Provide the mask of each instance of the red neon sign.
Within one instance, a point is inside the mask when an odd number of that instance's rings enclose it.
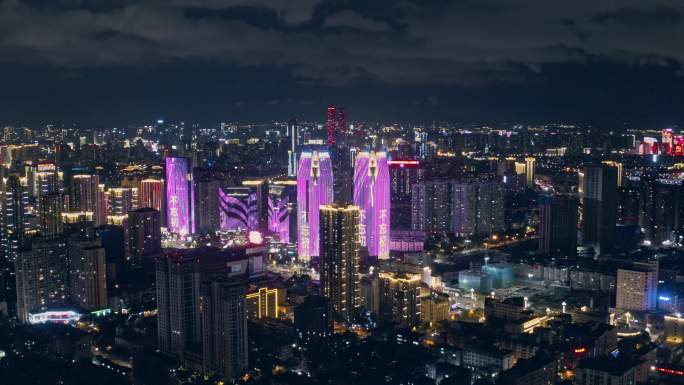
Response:
[[[680,370],[670,369],[661,367],[657,367],[656,370],[662,373],[669,374],[669,375],[684,376],[684,371]]]

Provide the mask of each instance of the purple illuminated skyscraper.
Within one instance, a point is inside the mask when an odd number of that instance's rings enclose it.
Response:
[[[169,232],[183,236],[194,233],[194,189],[192,173],[192,169],[188,158],[180,157],[166,157],[166,184],[167,214],[168,228]]]
[[[307,150],[302,153],[300,157],[297,179],[297,198],[298,252],[300,261],[310,261],[311,257],[319,257],[319,207],[333,202],[333,179],[332,164],[329,152],[325,150]]]
[[[354,204],[360,208],[359,218],[360,222],[359,235],[361,247],[367,247],[369,256],[376,256],[380,259],[389,259],[390,221],[390,180],[387,156],[386,152],[365,151],[358,154],[356,158],[354,174]]]

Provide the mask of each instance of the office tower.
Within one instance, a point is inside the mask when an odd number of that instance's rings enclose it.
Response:
[[[243,281],[231,279],[206,281],[202,285],[201,299],[202,303],[203,361],[205,373],[210,372],[220,372],[224,378],[232,381],[242,376],[247,369],[248,359],[247,317],[245,302],[245,294],[246,286]]]
[[[365,151],[358,154],[354,170],[354,204],[359,207],[359,239],[361,247],[367,248],[369,256],[375,256],[381,259],[389,259],[390,218],[390,181],[387,156],[386,152]]]
[[[296,119],[290,119],[287,124],[286,131],[286,135],[288,139],[289,144],[288,157],[288,177],[294,177],[297,175],[298,157],[299,135],[298,128],[298,124]]]
[[[379,275],[379,302],[380,318],[386,322],[393,322],[408,327],[413,326],[419,323],[421,318],[420,303],[420,290],[421,276],[417,274],[391,273],[381,272]]]
[[[129,211],[136,210],[139,206],[138,188],[111,188],[106,191],[105,195],[107,202],[107,217],[116,216],[123,216],[127,215]]]
[[[161,353],[177,357],[182,359],[185,353],[201,343],[200,312],[199,298],[200,286],[200,276],[194,257],[178,252],[173,252],[157,259],[156,265],[156,295],[158,310],[157,322],[158,328],[158,346]]]
[[[68,293],[68,259],[67,243],[62,239],[56,238],[51,240],[34,239],[28,247],[20,251],[15,262],[17,301],[17,316],[23,322],[28,322],[30,312],[44,311],[51,307],[65,306]]]
[[[353,205],[345,206],[338,204],[320,206],[320,278],[321,294],[330,299],[334,310],[347,322],[351,321],[356,310],[360,304],[360,297],[359,268],[360,260],[359,225],[360,211],[358,207]]]
[[[388,163],[390,178],[390,225],[391,229],[404,230],[411,230],[411,200],[413,188],[424,180],[424,171],[418,160],[408,159],[402,160],[390,160]]]
[[[577,220],[578,204],[577,197],[572,195],[556,194],[542,194],[539,199],[539,250],[543,255],[555,257],[567,257],[576,256],[577,240]]]
[[[453,231],[458,236],[470,237],[476,235],[487,236],[503,229],[504,225],[503,221],[504,201],[503,190],[501,184],[495,180],[480,180],[478,181],[455,182],[453,186]]]
[[[324,296],[316,295],[308,295],[301,304],[296,307],[294,311],[294,325],[298,340],[305,344],[319,340],[333,335],[334,331],[333,308],[330,300]]]
[[[196,230],[201,233],[206,233],[216,231],[220,228],[219,198],[220,180],[209,177],[202,177],[195,181],[195,197]]]
[[[73,176],[72,180],[70,201],[71,209],[75,211],[92,212],[94,216],[93,220],[96,227],[106,223],[105,203],[100,193],[99,184],[99,176],[92,174],[79,174]]]
[[[453,193],[453,183],[449,180],[430,180],[415,185],[412,191],[411,204],[411,222],[412,230],[431,232],[453,232],[453,206],[454,202]]]
[[[274,181],[269,185],[268,206],[268,230],[272,233],[277,234],[280,242],[289,244],[294,241],[291,236],[296,234],[296,182],[292,181]]]
[[[597,254],[608,253],[612,250],[615,238],[615,229],[617,218],[617,168],[606,165],[586,165],[583,170],[583,186],[582,190],[583,196],[583,226],[584,244],[594,246]]]
[[[303,152],[300,157],[297,180],[297,196],[298,256],[301,261],[310,261],[312,257],[317,257],[319,253],[319,207],[333,202],[333,176],[331,159],[327,150],[308,150]]]
[[[335,145],[335,140],[336,120],[335,122],[336,115],[336,111],[335,106],[331,105],[327,107],[326,129],[327,131],[327,145]]]
[[[220,230],[225,231],[258,230],[258,198],[256,192],[251,187],[226,187],[218,189],[218,197],[220,209]]]
[[[166,176],[165,183],[166,189],[167,221],[167,225],[169,232],[184,236],[191,234],[195,232],[194,198],[194,185],[191,166],[189,158],[177,157],[166,157]]]
[[[70,275],[71,298],[74,303],[86,310],[90,311],[104,309],[108,307],[107,296],[107,286],[106,259],[105,250],[98,241],[83,239],[70,239],[68,243],[68,248]]]
[[[640,311],[651,311],[656,309],[658,296],[657,297],[658,283],[658,267],[657,263],[653,264],[635,263],[633,267],[618,269],[617,274],[616,303],[616,308],[621,310]]]
[[[525,177],[526,185],[529,186],[533,186],[534,184],[535,172],[535,165],[536,159],[533,157],[526,157],[525,160]]]
[[[129,212],[127,237],[129,238],[128,245],[130,249],[129,254],[135,264],[140,264],[144,258],[154,256],[160,254],[162,250],[161,245],[161,225],[160,212],[152,208],[143,208]]]
[[[165,212],[166,214],[164,179],[149,178],[141,180],[139,193],[140,197],[139,208],[153,208],[161,213],[162,226],[165,226]]]
[[[62,212],[64,199],[62,194],[51,193],[40,196],[39,212],[38,215],[40,223],[40,234],[45,238],[50,238],[61,235],[63,232]]]
[[[2,237],[1,241],[2,245],[2,251],[5,259],[10,262],[14,262],[17,257],[24,238],[24,234],[27,228],[27,217],[29,202],[28,194],[17,174],[11,174],[4,181],[4,191],[1,208],[2,210]]]

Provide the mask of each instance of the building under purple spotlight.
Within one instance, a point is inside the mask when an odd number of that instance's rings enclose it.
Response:
[[[308,150],[301,153],[297,177],[297,214],[298,236],[298,253],[300,261],[310,261],[312,257],[319,257],[319,209],[321,205],[325,205],[333,202],[333,179],[332,164],[329,152],[325,150]]]
[[[168,228],[169,232],[184,236],[194,233],[194,189],[191,164],[189,159],[184,157],[166,157],[166,182],[167,216]]]
[[[225,231],[250,230],[258,230],[258,224],[257,195],[254,190],[248,187],[231,187],[227,188],[218,188],[220,211],[220,230]]]
[[[276,197],[268,195],[268,230],[275,234],[278,234],[279,240],[283,243],[289,243],[289,200],[288,196]]]
[[[390,180],[387,153],[374,151],[368,152],[364,151],[358,154],[356,158],[354,174],[354,204],[360,207],[360,221],[359,234],[361,246],[367,247],[369,256],[376,256],[380,259],[388,259],[390,246]]]

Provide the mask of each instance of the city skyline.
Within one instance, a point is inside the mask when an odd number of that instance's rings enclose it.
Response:
[[[684,383],[684,112],[679,103],[684,91],[684,3],[660,0],[550,2],[533,0],[0,0],[0,293],[0,381],[1,385],[674,385]]]

